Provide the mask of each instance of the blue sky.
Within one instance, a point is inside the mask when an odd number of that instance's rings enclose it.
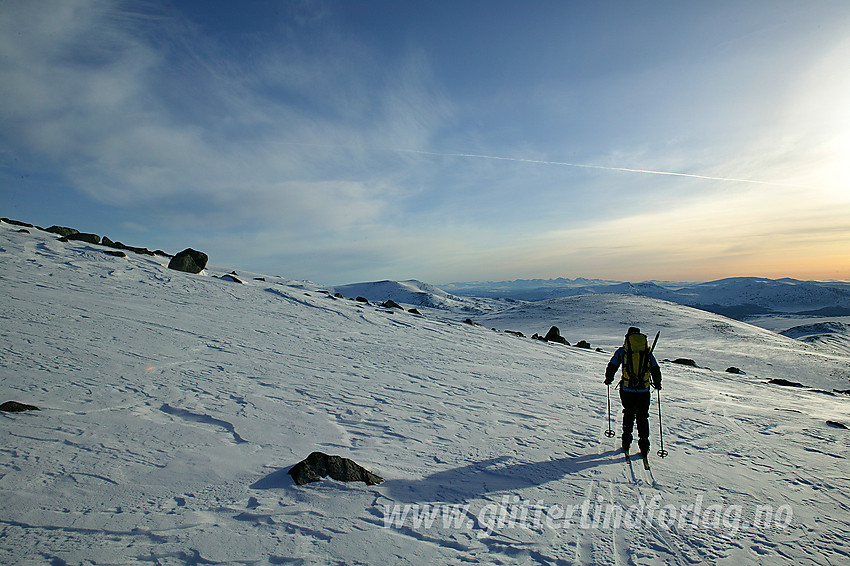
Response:
[[[2,0],[0,12],[0,215],[44,225],[59,224],[107,235],[114,240],[175,252],[189,246],[209,252],[211,264],[333,284],[385,279],[418,279],[433,282],[585,276],[624,280],[705,280],[741,275],[850,280],[850,3],[822,1],[591,2],[547,1],[130,2],[103,0],[52,2]]]

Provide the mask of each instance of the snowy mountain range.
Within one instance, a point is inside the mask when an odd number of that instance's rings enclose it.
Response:
[[[703,283],[646,282],[635,283],[582,279],[522,280],[503,282],[450,283],[442,287],[456,295],[515,299],[531,301],[599,293],[622,293],[655,298],[695,307],[735,318],[775,313],[792,313],[804,315],[835,316],[850,316],[850,282],[830,282],[804,281],[786,278],[777,280],[752,277],[738,277]]]
[[[0,454],[1,537],[0,563],[7,564],[666,564],[838,564],[848,561],[850,422],[850,356],[802,339],[836,327],[817,327],[787,336],[676,303],[633,294],[598,294],[529,303],[467,299],[410,281],[334,289],[260,274],[245,274],[212,265],[198,275],[169,270],[165,258],[132,253],[116,258],[100,246],[0,224],[0,344],[0,401],[19,401],[41,410],[0,414],[6,436]],[[694,367],[662,360],[663,391],[652,396],[650,471],[625,462],[619,450],[618,395],[601,384],[605,365],[630,325],[661,333],[656,352],[658,359],[692,358]],[[347,457],[385,479],[378,486],[330,480],[296,486],[286,471],[315,450]],[[571,347],[503,332],[543,333],[553,324],[571,341],[588,340],[593,348]],[[375,304],[388,299],[421,309],[421,315]]]

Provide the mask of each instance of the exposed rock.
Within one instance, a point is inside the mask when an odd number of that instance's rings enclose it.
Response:
[[[156,255],[164,257],[170,258],[174,257],[172,255],[165,252],[166,251],[160,250],[158,249],[153,252],[154,255]]]
[[[304,460],[300,462],[288,471],[297,485],[302,485],[319,480],[324,477],[329,476],[333,479],[340,481],[362,481],[369,485],[378,485],[384,480],[349,459],[334,455],[328,455],[321,452],[313,452]]]
[[[832,427],[848,430],[848,427],[842,423],[834,421],[828,420],[827,419],[826,424]]]
[[[114,243],[109,237],[104,237],[101,242],[101,245],[112,247],[118,249],[129,251],[139,254],[148,255],[150,256],[159,255],[166,257],[173,257],[158,249],[157,252],[153,252],[146,248],[126,245],[119,241]]]
[[[263,277],[255,277],[254,280],[265,282],[267,280]]]
[[[850,395],[850,389],[848,390],[844,390],[834,389],[833,392],[848,395]]]
[[[220,277],[220,279],[227,281],[235,282],[236,283],[242,284],[244,283],[235,276],[230,274],[225,274]]]
[[[69,236],[73,234],[78,234],[79,232],[78,230],[71,228],[54,225],[45,229],[46,232],[57,234],[61,236]]]
[[[414,308],[412,308],[408,310],[408,312],[416,315],[420,315],[421,317],[421,312],[417,310],[419,309]]]
[[[794,382],[780,378],[776,378],[774,379],[770,379],[768,382],[772,384],[783,386],[792,387],[806,387],[800,383]]]
[[[17,231],[19,233],[25,233],[29,234],[30,232],[30,230],[25,228],[22,228]]]
[[[155,254],[147,248],[130,246],[125,246],[124,249],[135,252],[135,253],[145,255],[154,256]]]
[[[71,241],[82,241],[87,243],[96,244],[100,244],[101,240],[100,236],[90,233],[80,233],[79,232],[75,233],[69,234],[60,238],[60,241],[66,242]]]
[[[575,346],[581,348],[587,349],[591,349],[591,344],[584,340],[580,340]]]
[[[337,292],[333,294],[333,296],[340,299],[344,299],[344,297],[341,293]]]
[[[209,257],[204,253],[191,248],[187,248],[174,256],[169,263],[168,268],[176,270],[196,274],[201,272],[205,267]]]
[[[126,257],[126,253],[120,250],[104,250],[104,253],[115,257]]]
[[[357,297],[356,297],[355,301],[358,302],[366,304],[370,304],[368,300],[365,297],[359,296]]]
[[[0,411],[9,412],[37,411],[41,409],[35,406],[17,402],[18,401],[8,401],[1,404],[0,407]]]
[[[3,217],[4,218],[0,218],[2,221],[10,224],[22,227],[29,228],[36,228],[34,225],[27,223]]]
[[[554,342],[569,346],[570,345],[568,341],[560,335],[559,327],[555,326],[552,326],[544,338],[545,341],[550,342]]]
[[[733,366],[728,368],[725,371],[729,373],[736,374],[744,374],[744,372],[739,368]]]
[[[381,307],[388,308],[394,308],[404,310],[400,305],[393,301],[394,300],[389,299],[380,305]]]
[[[505,330],[504,332],[506,333],[520,337],[525,337],[523,333],[518,331]]]
[[[473,321],[469,318],[465,319],[462,323],[467,324],[473,326],[477,326],[482,327],[482,325]]]
[[[691,359],[682,358],[678,358],[674,360],[672,360],[672,363],[689,366],[693,367],[697,367],[697,365],[695,361]]]

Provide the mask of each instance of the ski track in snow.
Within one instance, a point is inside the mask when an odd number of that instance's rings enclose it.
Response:
[[[556,323],[564,335],[601,344],[607,353],[543,343],[461,323],[464,313],[423,309],[425,316],[334,298],[317,286],[269,277],[240,285],[210,276],[228,271],[211,268],[199,276],[169,271],[158,257],[108,257],[98,246],[59,242],[46,233],[22,234],[2,223],[0,233],[2,397],[39,405],[41,412],[0,415],[7,438],[0,450],[0,479],[5,511],[0,521],[0,563],[195,564],[613,564],[618,566],[709,564],[836,564],[849,562],[850,482],[846,473],[850,447],[848,431],[827,426],[826,419],[850,424],[847,396],[767,385],[762,378],[662,363],[665,460],[653,456],[659,447],[656,397],[650,408],[652,471],[624,461],[617,438],[602,436],[608,425],[603,370],[618,337],[633,320],[645,328],[662,328],[658,356],[704,355],[717,370],[733,364],[793,380],[799,375],[845,380],[849,359],[721,317],[649,299],[620,296],[575,299],[536,313],[490,312],[482,324],[540,334]],[[569,523],[529,524],[510,519],[490,530],[484,509],[526,502],[551,511],[554,505],[628,508],[658,496],[675,510],[690,505],[741,506],[741,520],[750,522],[757,505],[790,506],[794,516],[786,528],[742,526],[652,522],[643,529],[599,523],[583,529],[580,508]],[[285,471],[314,450],[350,457],[387,480],[376,487],[327,480],[297,487]],[[386,528],[385,505],[470,505],[456,524],[404,524]],[[620,430],[619,399],[612,389],[612,428]]]

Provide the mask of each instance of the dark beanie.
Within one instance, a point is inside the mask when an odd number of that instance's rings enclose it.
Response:
[[[626,335],[627,336],[634,334],[640,334],[640,329],[637,327],[630,327],[627,332]]]

